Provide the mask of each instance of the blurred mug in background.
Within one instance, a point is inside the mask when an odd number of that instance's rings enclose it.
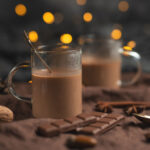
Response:
[[[140,56],[137,52],[131,51],[126,52],[126,56],[131,58],[132,57],[136,63],[137,67],[137,71],[134,77],[128,81],[122,81],[121,78],[121,68],[122,62],[121,55],[125,54],[124,50],[122,49],[122,45],[121,41],[117,41],[110,39],[103,39],[91,34],[92,35],[80,36],[78,40],[78,41],[83,50],[82,61],[82,76],[83,84],[86,86],[99,86],[109,88],[118,88],[121,86],[126,85],[130,85],[136,82],[139,78],[141,73]]]

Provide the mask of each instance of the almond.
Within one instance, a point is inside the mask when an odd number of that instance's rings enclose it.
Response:
[[[14,117],[13,113],[9,108],[4,106],[0,106],[0,122],[8,122],[12,121]]]

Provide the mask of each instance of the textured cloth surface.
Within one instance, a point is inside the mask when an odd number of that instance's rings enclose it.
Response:
[[[66,133],[56,137],[50,138],[44,138],[36,135],[35,132],[37,127],[40,123],[47,122],[51,122],[53,119],[36,119],[32,117],[32,108],[31,104],[19,101],[14,98],[10,95],[0,95],[0,105],[4,105],[10,108],[14,112],[15,116],[15,121],[8,123],[0,123],[0,150],[13,150],[11,149],[20,150],[35,150],[33,149],[40,150],[59,149],[63,150],[68,149],[65,145],[66,138],[72,133]],[[121,122],[119,126],[117,126],[103,135],[99,135],[93,136],[98,139],[98,143],[96,147],[91,149],[96,150],[100,149],[103,150],[131,150],[135,149],[138,150],[145,149],[149,149],[150,143],[147,143],[145,140],[144,134],[150,132],[150,125],[149,127],[145,125],[133,117],[126,117],[126,119]],[[106,89],[97,87],[83,87],[83,112],[89,112],[93,110],[95,105],[97,101],[101,100],[102,101],[114,101],[118,100],[122,101],[129,100],[135,100],[150,101],[150,74],[144,74],[138,83],[134,85],[129,87],[121,88],[117,90]],[[17,92],[21,95],[26,95],[31,96],[31,88],[25,84],[21,83],[16,85]],[[114,112],[123,113],[122,109],[114,109]],[[149,112],[148,109],[146,113],[150,114],[150,110]]]

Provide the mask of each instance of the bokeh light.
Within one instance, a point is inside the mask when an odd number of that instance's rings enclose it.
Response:
[[[83,20],[86,22],[91,22],[93,18],[93,17],[92,13],[88,12],[87,12],[83,14]]]
[[[111,38],[115,40],[119,40],[122,36],[122,34],[121,30],[117,29],[114,29],[111,33]]]
[[[28,83],[32,84],[32,80],[29,80]]]
[[[127,51],[132,51],[132,48],[128,46],[124,46],[123,49]]]
[[[60,38],[60,41],[63,43],[68,44],[72,42],[72,38],[71,34],[65,33],[66,34],[62,34]]]
[[[76,3],[81,6],[85,5],[87,1],[88,0],[76,0]]]
[[[134,48],[136,47],[136,42],[134,41],[129,41],[127,44],[129,47]]]
[[[37,42],[38,40],[38,33],[35,31],[30,31],[28,34],[28,36],[32,43],[33,42]]]
[[[120,1],[118,5],[118,9],[122,12],[124,12],[128,11],[129,7],[129,3],[126,1]]]
[[[122,55],[123,54],[125,56],[130,56],[128,51],[123,51]]]
[[[64,18],[63,14],[61,13],[56,13],[54,14],[55,18],[55,23],[58,24],[62,22]]]
[[[27,13],[27,9],[25,5],[21,4],[17,4],[15,8],[15,13],[19,16],[23,16]]]
[[[55,20],[55,19],[54,15],[50,12],[45,12],[43,15],[43,21],[48,24],[52,24]]]

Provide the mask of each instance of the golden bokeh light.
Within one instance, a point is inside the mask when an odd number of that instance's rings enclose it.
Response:
[[[43,21],[48,24],[52,24],[55,20],[55,19],[54,15],[50,12],[45,12],[43,15]]]
[[[66,34],[62,34],[60,38],[60,41],[63,43],[68,44],[72,42],[72,38],[71,34],[65,33]]]
[[[83,14],[83,20],[86,22],[91,22],[93,18],[93,17],[92,13],[88,12],[87,12]]]
[[[31,41],[32,42],[37,42],[38,40],[38,35],[36,31],[30,31],[28,34],[29,38]]]
[[[27,13],[27,9],[25,5],[21,4],[17,4],[15,8],[15,13],[19,16],[23,16]]]
[[[129,56],[129,52],[128,51],[124,51],[122,54],[125,56]]]
[[[76,3],[81,6],[85,5],[87,1],[88,0],[76,0]]]
[[[127,44],[129,47],[134,48],[136,47],[136,42],[134,41],[129,41]]]
[[[132,51],[132,48],[128,46],[124,46],[123,49],[127,51]]]
[[[111,33],[111,38],[115,40],[119,40],[122,36],[122,34],[121,30],[117,29],[114,29]]]
[[[124,12],[128,11],[129,7],[129,3],[126,1],[120,1],[118,5],[118,9],[122,12]]]
[[[32,80],[31,80],[29,81],[27,82],[31,84],[32,84]]]
[[[58,24],[62,22],[64,18],[63,14],[59,13],[55,13],[54,17],[55,15],[55,23]]]

